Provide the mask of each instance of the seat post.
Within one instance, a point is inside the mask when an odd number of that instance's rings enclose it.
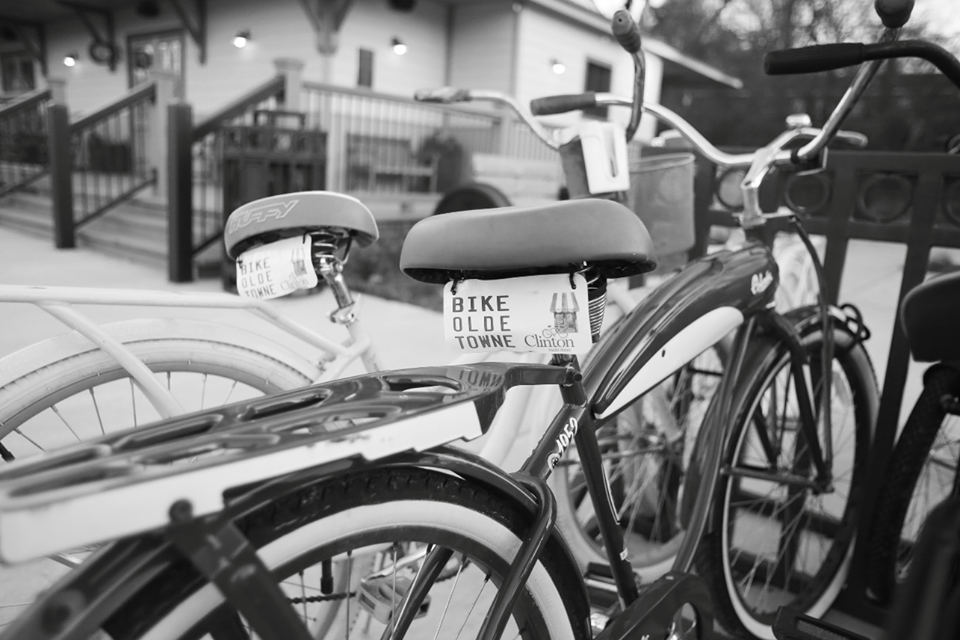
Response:
[[[355,315],[352,310],[354,302],[351,292],[343,276],[343,269],[342,262],[334,256],[325,256],[315,265],[318,274],[323,278],[333,293],[338,309],[331,316],[331,320],[341,324],[352,324],[355,320]]]

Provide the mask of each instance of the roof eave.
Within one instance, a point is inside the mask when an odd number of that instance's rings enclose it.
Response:
[[[741,80],[705,63],[684,54],[675,48],[661,41],[645,36],[642,40],[642,47],[644,51],[675,63],[713,81],[735,89],[741,89],[743,84]],[[610,35],[610,26],[603,16],[569,0],[525,0],[525,4],[531,5],[573,20],[603,35]]]

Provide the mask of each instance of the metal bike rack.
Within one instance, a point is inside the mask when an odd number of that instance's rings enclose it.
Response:
[[[801,215],[808,233],[826,236],[825,265],[829,301],[836,304],[850,239],[905,244],[907,249],[897,301],[897,319],[905,294],[924,280],[932,247],[960,248],[960,156],[951,154],[830,151],[824,171],[804,174],[775,173],[761,196],[765,212],[784,206]],[[895,442],[910,358],[908,345],[900,323],[896,320],[889,349],[874,440],[866,480],[868,489],[860,508],[858,534],[870,526],[879,487]],[[715,207],[716,167],[700,157],[698,161],[695,213],[698,242],[690,256],[704,254],[711,226],[737,227],[731,211]],[[863,545],[856,548],[846,589],[841,594],[834,608],[872,624],[884,619],[889,603],[877,603],[866,596]],[[769,224],[772,231],[785,227]]]

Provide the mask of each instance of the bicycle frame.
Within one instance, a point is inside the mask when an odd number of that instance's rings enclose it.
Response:
[[[314,382],[334,379],[341,376],[346,368],[359,358],[369,370],[376,370],[378,366],[371,340],[360,323],[353,322],[346,325],[351,337],[350,343],[346,346],[338,344],[282,315],[264,301],[217,293],[181,293],[157,291],[65,287],[42,287],[23,285],[0,285],[0,303],[30,303],[51,315],[68,328],[76,331],[108,353],[131,375],[165,419],[184,412],[176,400],[153,376],[141,361],[88,317],[75,309],[73,305],[90,305],[242,310],[261,318],[285,332],[321,350],[320,365],[324,373]]]

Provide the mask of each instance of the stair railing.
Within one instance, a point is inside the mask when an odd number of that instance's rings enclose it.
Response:
[[[229,103],[194,126],[191,107],[186,104],[170,105],[168,112],[168,156],[171,160],[171,170],[168,180],[169,224],[168,231],[168,275],[172,282],[192,281],[194,257],[221,239],[224,219],[223,184],[223,169],[224,127],[228,125],[252,124],[257,110],[275,110],[282,99],[285,84],[283,76],[276,76]]]
[[[112,207],[126,200],[156,181],[156,169],[150,166],[148,134],[151,104],[156,100],[156,82],[147,82],[132,89],[118,99],[72,122],[68,121],[67,109],[60,105],[51,106],[49,123],[53,148],[51,171],[55,243],[58,248],[75,246],[75,230],[100,216]]]
[[[52,91],[48,88],[33,91],[13,101],[0,106],[0,197],[27,186],[49,173],[49,156],[47,121],[47,111],[52,99]]]

